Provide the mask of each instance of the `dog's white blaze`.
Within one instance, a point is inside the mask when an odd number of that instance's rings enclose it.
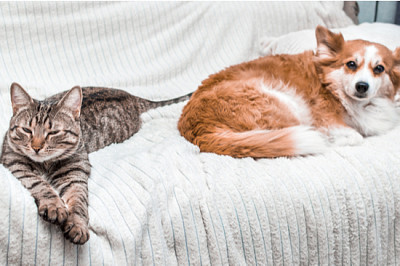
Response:
[[[371,98],[374,97],[381,85],[381,78],[374,76],[370,67],[374,67],[382,60],[378,54],[377,55],[378,49],[374,46],[369,46],[365,48],[365,52],[363,56],[357,55],[356,60],[357,63],[364,61],[362,68],[358,70],[354,76],[353,80],[351,84],[354,94],[356,91],[356,84],[359,82],[365,82],[369,84],[368,94],[367,98]]]
[[[261,91],[273,97],[278,99],[281,103],[285,104],[292,113],[299,121],[303,125],[312,125],[312,119],[310,111],[306,103],[301,96],[297,95],[295,91],[284,84],[282,82],[278,83],[278,86],[264,83],[265,82],[261,82]]]
[[[369,63],[374,62],[373,64],[380,60],[377,57],[377,53],[378,51],[376,47],[374,46],[367,46],[365,50],[364,58],[365,62],[366,63],[371,64]],[[365,69],[365,66],[364,67]]]

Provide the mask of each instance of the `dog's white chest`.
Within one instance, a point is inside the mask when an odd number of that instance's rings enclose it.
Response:
[[[383,134],[397,125],[400,119],[400,112],[393,102],[388,99],[378,98],[370,100],[372,101],[368,104],[362,103],[347,104],[345,107],[348,113],[347,117],[345,119],[346,123],[350,126],[354,128],[360,133],[365,136],[370,136]]]

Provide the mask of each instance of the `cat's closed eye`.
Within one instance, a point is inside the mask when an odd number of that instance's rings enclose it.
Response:
[[[29,134],[33,133],[32,132],[31,130],[25,127],[21,128],[23,129],[23,131]]]
[[[48,136],[51,135],[55,135],[59,133],[60,131],[59,130],[55,130],[55,131],[48,132],[47,134]]]
[[[58,130],[54,130],[49,132],[48,132],[46,136],[46,140],[50,137],[52,137],[57,135],[61,132]]]

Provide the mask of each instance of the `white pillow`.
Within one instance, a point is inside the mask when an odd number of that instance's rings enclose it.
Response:
[[[362,39],[382,44],[393,50],[400,45],[400,26],[392,24],[382,23],[362,23],[364,24],[350,26],[345,28],[331,29],[334,32],[341,32],[343,35],[345,40]],[[301,31],[294,32],[278,37],[266,37],[261,40],[261,44],[260,51],[261,55],[288,54],[293,54],[300,53],[306,50],[314,50],[316,47],[315,30],[303,30]]]

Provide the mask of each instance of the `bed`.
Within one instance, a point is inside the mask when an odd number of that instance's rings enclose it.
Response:
[[[268,265],[384,265],[400,265],[400,126],[382,136],[367,138],[361,146],[333,148],[324,154],[306,157],[269,159],[235,158],[200,152],[198,148],[181,137],[177,129],[177,122],[185,102],[148,111],[142,115],[143,125],[138,133],[121,144],[114,144],[91,154],[92,173],[89,182],[90,240],[83,246],[74,245],[64,238],[59,228],[39,218],[33,198],[4,166],[0,165],[0,265],[8,265]],[[400,45],[400,30],[398,26],[380,23],[356,25],[356,15],[344,12],[344,5],[351,11],[355,6],[338,2],[42,2],[0,2],[0,133],[6,132],[11,114],[9,87],[12,82],[17,81],[34,97],[40,99],[75,86],[103,86],[123,89],[135,95],[154,100],[165,100],[192,92],[207,76],[228,66],[268,54],[297,52],[315,48],[313,30],[319,24],[335,29],[346,31],[345,38],[363,38],[382,41],[392,48]]]

